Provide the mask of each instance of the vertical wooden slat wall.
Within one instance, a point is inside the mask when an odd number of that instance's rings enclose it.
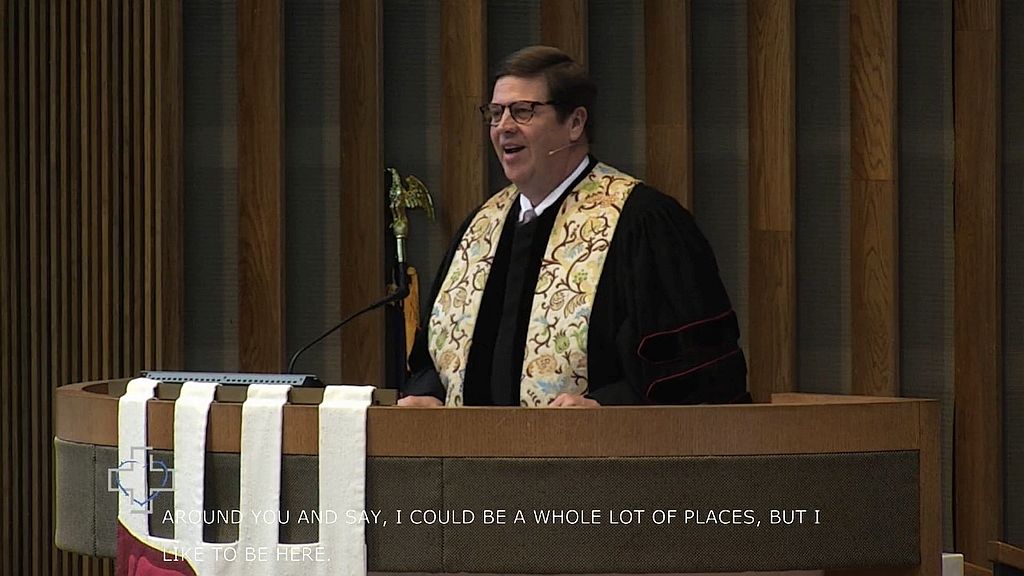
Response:
[[[692,137],[690,87],[689,0],[648,0],[644,6],[644,30],[646,77],[645,97],[646,131],[646,181],[656,188],[674,196],[684,206],[693,210],[692,185]]]
[[[128,97],[129,138],[130,142],[137,143],[141,142],[142,119],[142,66],[144,59],[137,57],[130,59],[129,65],[131,80]],[[134,223],[130,228],[127,242],[130,249],[129,265],[133,276],[144,278],[144,273],[140,273],[141,263],[145,262],[141,232],[142,222],[142,203],[140,198],[129,198],[128,219]],[[132,283],[132,317],[133,337],[140,340],[145,332],[144,282]],[[132,54],[141,55],[143,47],[142,37],[144,33],[141,16],[142,8],[140,3],[132,3],[128,17],[130,21],[130,30],[126,38],[130,38]],[[139,185],[143,180],[142,164],[145,147],[134,144],[130,154],[130,186]],[[137,347],[132,356],[135,363],[144,364],[145,348]],[[88,253],[83,247],[80,257],[84,259]],[[83,355],[88,358],[90,353],[83,349]]]
[[[93,39],[98,39],[100,50],[96,51],[95,55],[98,74],[94,74],[104,91],[96,97],[97,116],[100,122],[96,130],[98,141],[97,148],[100,152],[96,161],[97,167],[94,173],[94,183],[101,217],[97,229],[97,251],[100,256],[100,269],[109,270],[111,265],[110,249],[107,244],[110,236],[109,229],[111,223],[109,186],[110,170],[110,112],[108,104],[110,94],[109,63],[109,54],[105,49],[109,44],[109,0],[100,0],[94,4],[95,14],[98,18],[99,32]],[[102,343],[101,366],[104,371],[112,372],[112,346],[110,341],[111,329],[110,319],[112,306],[110,291],[112,284],[108,274],[101,274],[97,285],[97,292],[101,295],[102,307],[99,314],[98,322],[100,333],[98,340]]]
[[[749,283],[749,387],[755,401],[768,401],[772,392],[792,390],[795,385],[796,324],[795,227],[795,0],[751,0],[748,4],[748,28],[749,200]]]
[[[899,283],[898,264],[899,223],[897,120],[897,5],[889,0],[854,0],[850,5],[851,213],[850,235],[851,335],[852,390],[855,394],[893,396],[899,393],[898,287]]]
[[[143,369],[180,367],[181,335],[180,210],[180,72],[181,15],[177,4],[122,0],[44,2],[0,1],[0,175],[0,485],[0,574],[50,575],[112,574],[114,562],[60,552],[53,547],[51,396],[53,388],[71,382],[130,376]]]
[[[441,5],[441,123],[443,127],[441,138],[442,184],[444,208],[440,218],[444,238],[452,238],[464,218],[481,203],[486,192],[486,173],[485,154],[488,150],[485,125],[477,109],[489,98],[486,76],[487,57],[486,26],[487,6],[484,0],[445,0]]]
[[[382,145],[382,10],[380,0],[354,0],[341,3],[341,75],[342,87],[340,96],[341,154],[340,196],[341,226],[341,242],[342,316],[348,316],[383,296],[386,275],[384,266],[385,208]],[[342,333],[342,373],[344,381],[382,386],[384,382],[384,313],[378,310],[359,318]]]
[[[954,385],[955,431],[954,444],[955,546],[971,563],[987,565],[986,541],[1000,539],[1003,516],[1002,383],[1002,325],[1001,110],[1001,2],[997,0],[954,0],[954,209],[956,215],[954,237]]]
[[[28,143],[27,153],[28,247],[28,254],[41,254],[40,230],[44,228],[40,223],[39,183],[40,168],[39,136],[45,125],[45,119],[39,116],[39,90],[38,59],[28,56],[26,74],[21,78],[28,83],[28,117],[34,121],[34,129],[27,131]],[[37,328],[43,316],[40,312],[40,258],[33,258],[28,261],[29,303],[29,323],[33,326],[28,335],[29,381],[40,382],[40,363],[32,361],[41,356],[39,332]],[[39,462],[42,455],[40,425],[41,417],[29,418],[29,441],[27,445],[31,465],[26,465],[23,470],[33,478],[39,479]],[[29,517],[23,527],[33,534],[40,534],[41,499],[39,482],[28,482],[27,498],[25,504]],[[26,33],[29,47],[39,46],[38,20],[38,3],[27,5],[28,17]],[[37,541],[29,539],[26,548],[29,555],[25,563],[26,568],[38,574],[41,550]],[[31,386],[28,390],[29,401],[27,405],[30,414],[41,415],[39,403],[40,386]]]
[[[49,230],[49,247],[47,251],[50,255],[47,273],[49,277],[48,320],[48,332],[50,349],[47,376],[48,382],[58,382],[60,378],[60,326],[59,321],[62,304],[60,289],[60,272],[62,263],[60,245],[60,238],[63,233],[60,208],[61,184],[59,177],[59,145],[57,136],[58,112],[62,103],[58,80],[59,75],[58,66],[55,62],[47,67],[47,81],[50,88],[48,96],[46,138],[49,142],[47,168],[50,180],[47,190],[48,207],[46,211]],[[48,11],[46,50],[55,60],[58,56],[59,20],[57,9]],[[41,556],[49,573],[56,573],[57,554],[44,549]],[[43,518],[52,518],[53,503],[46,493]],[[51,397],[48,392],[44,396],[44,414],[51,414]],[[44,477],[52,477],[51,459],[44,459]]]
[[[13,130],[13,114],[9,108],[13,99],[10,91],[13,79],[9,77],[10,63],[7,56],[14,51],[8,49],[8,42],[12,42],[14,30],[9,24],[9,5],[3,0],[0,4],[0,47],[0,379],[6,379],[11,373],[11,342],[13,338],[9,331],[14,324],[9,303],[14,299],[8,284],[14,277],[11,264],[11,256],[13,241],[13,229],[7,217],[12,213],[13,166],[8,157],[13,146],[9,146],[8,141]],[[5,464],[0,467],[0,572],[7,573],[14,551],[10,518],[13,514],[13,466]],[[11,397],[12,385],[5,380],[0,380],[0,462],[12,463],[13,431],[14,422]]]
[[[543,44],[559,48],[568,54],[578,63],[586,69],[588,62],[589,45],[588,40],[588,0],[542,0],[541,7],[541,35]]]
[[[242,371],[277,372],[284,369],[285,342],[284,247],[284,61],[283,57],[284,29],[282,0],[238,0],[238,140],[239,264],[239,363]]]

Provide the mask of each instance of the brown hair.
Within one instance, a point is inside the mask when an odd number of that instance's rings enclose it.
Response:
[[[529,78],[536,77],[544,77],[549,91],[549,98],[557,112],[558,121],[563,122],[578,107],[584,107],[587,111],[587,122],[584,128],[589,142],[593,142],[592,126],[593,122],[593,105],[597,92],[596,86],[582,66],[561,50],[548,46],[536,45],[523,48],[506,57],[499,66],[492,82],[492,93],[496,81],[505,76]]]

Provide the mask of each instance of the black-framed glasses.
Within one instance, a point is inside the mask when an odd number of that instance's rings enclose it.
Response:
[[[516,101],[506,105],[491,103],[480,106],[479,109],[482,114],[484,122],[492,126],[496,126],[500,123],[506,108],[508,108],[511,116],[514,121],[519,124],[527,124],[534,116],[536,106],[551,105],[557,103],[554,101],[540,102],[536,101],[525,101]]]

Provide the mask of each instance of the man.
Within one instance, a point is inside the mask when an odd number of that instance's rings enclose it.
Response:
[[[676,201],[627,175],[590,157],[590,115],[597,88],[579,65],[555,47],[533,46],[509,55],[496,75],[490,103],[480,107],[496,154],[511,185],[486,201],[463,224],[443,262],[431,293],[433,307],[410,356],[411,377],[402,388],[402,406],[489,405],[572,407],[617,404],[731,402],[747,399],[745,358],[738,345],[738,325],[710,247],[689,214]]]

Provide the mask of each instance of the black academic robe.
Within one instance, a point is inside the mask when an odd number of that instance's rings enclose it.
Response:
[[[720,278],[713,251],[690,214],[677,201],[641,183],[634,188],[623,207],[594,297],[588,334],[588,396],[603,404],[685,404],[747,402],[745,358],[737,343],[739,335],[737,319]],[[519,391],[530,309],[542,259],[562,199],[530,223],[518,226],[519,201],[514,202],[502,232],[481,303],[466,369],[464,400],[467,405],[519,405]],[[446,394],[428,351],[427,327],[428,307],[409,359],[411,376],[400,389],[403,395],[432,395],[444,401]],[[438,271],[429,297],[433,304],[460,242],[476,212],[463,222]],[[591,158],[590,165],[562,198],[563,200],[596,162]]]

